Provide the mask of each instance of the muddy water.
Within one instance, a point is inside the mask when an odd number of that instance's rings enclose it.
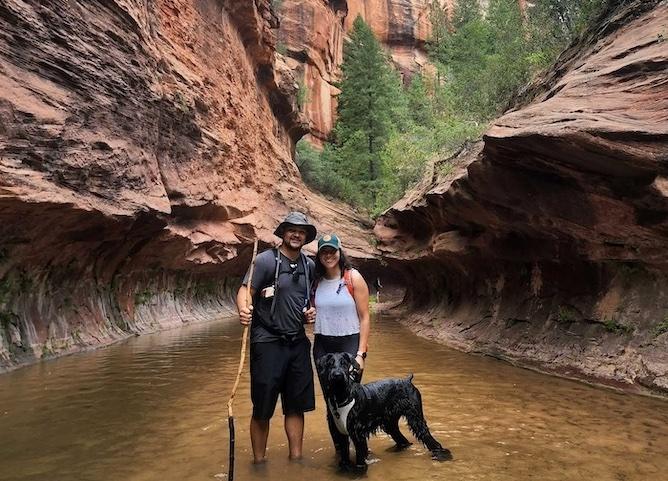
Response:
[[[214,480],[227,478],[228,431],[226,403],[236,370],[241,330],[234,320],[224,320],[218,323],[195,326],[143,337],[91,353],[85,353],[35,365],[0,376],[0,480]],[[374,456],[367,477],[372,480],[571,480],[668,480],[668,402],[611,392],[518,369],[492,359],[465,355],[416,337],[386,316],[374,322],[366,380],[412,373],[422,392],[426,415],[434,436],[453,451],[455,461],[441,464],[432,462],[422,446],[415,445],[401,453],[391,452],[391,439],[380,435],[369,443]],[[289,462],[280,417],[273,422],[269,443],[270,462],[259,470],[250,465],[248,376],[244,375],[235,402],[237,442],[236,479],[297,480],[301,479],[344,480],[336,471],[320,399],[317,412],[308,414],[304,461],[300,463]]]

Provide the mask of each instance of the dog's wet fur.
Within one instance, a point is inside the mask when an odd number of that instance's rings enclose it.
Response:
[[[432,459],[443,461],[452,459],[451,452],[445,448],[431,435],[424,417],[420,392],[412,383],[412,374],[404,379],[385,379],[362,385],[358,381],[361,374],[360,368],[353,356],[348,353],[336,353],[325,355],[318,359],[316,365],[324,395],[328,405],[328,424],[335,448],[340,458],[339,466],[346,470],[364,471],[368,467],[365,461],[368,454],[368,438],[381,430],[390,435],[395,442],[398,450],[412,445],[399,429],[398,422],[404,416],[411,431],[417,439],[421,441],[432,454]],[[337,429],[329,404],[341,406],[354,399],[355,403],[349,413],[346,426],[349,436],[343,434]],[[356,452],[355,465],[351,464],[349,450],[349,439],[352,440]]]

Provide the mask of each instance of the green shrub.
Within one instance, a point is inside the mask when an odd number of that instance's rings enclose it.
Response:
[[[285,43],[281,42],[277,42],[276,47],[276,52],[284,56],[287,56],[288,50],[287,46]]]
[[[569,308],[565,306],[560,306],[557,313],[557,320],[562,323],[568,323],[576,321],[576,313]]]
[[[614,319],[610,318],[611,319],[605,319],[603,324],[606,331],[618,334],[627,334],[633,332],[633,327],[620,323]]]
[[[298,106],[301,110],[309,101],[309,91],[303,80],[298,80],[298,88],[296,96]]]
[[[652,332],[655,338],[656,337],[657,337],[667,332],[668,332],[668,316],[664,317],[663,321],[658,324],[653,328]]]
[[[140,291],[136,292],[134,296],[134,300],[135,306],[140,306],[148,303],[153,295],[153,293],[147,288]]]
[[[282,6],[283,0],[271,0],[271,7],[274,12],[278,12]]]

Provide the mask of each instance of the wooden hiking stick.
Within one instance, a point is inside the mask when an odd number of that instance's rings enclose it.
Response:
[[[231,395],[228,402],[228,419],[230,439],[229,448],[229,469],[228,480],[233,481],[234,473],[234,455],[235,435],[234,420],[232,406],[236,391],[238,386],[245,362],[246,348],[249,326],[245,325],[243,331],[240,358],[236,379],[232,389]],[[249,274],[246,286],[246,308],[251,304],[251,286],[258,246],[258,240],[255,238]]]

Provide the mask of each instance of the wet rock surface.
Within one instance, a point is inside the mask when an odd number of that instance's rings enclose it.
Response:
[[[230,296],[249,261],[252,240],[257,237],[264,248],[277,241],[271,232],[289,209],[305,210],[322,230],[337,229],[357,258],[370,258],[373,249],[364,220],[345,207],[317,197],[303,185],[290,155],[295,141],[307,130],[307,122],[297,107],[297,84],[291,71],[275,54],[278,22],[268,0],[233,2],[179,0],[86,2],[82,1],[24,2],[0,1],[0,175],[0,368],[102,344],[134,334],[217,316],[228,311]]]
[[[556,68],[521,93],[514,107],[493,124],[481,144],[469,146],[449,161],[438,162],[430,179],[379,219],[375,229],[382,252],[410,278],[406,322],[418,332],[464,349],[489,354],[538,369],[642,392],[668,393],[668,212],[666,170],[668,146],[668,52],[664,39],[668,21],[668,4],[659,1],[612,2],[594,27],[561,56]]]

